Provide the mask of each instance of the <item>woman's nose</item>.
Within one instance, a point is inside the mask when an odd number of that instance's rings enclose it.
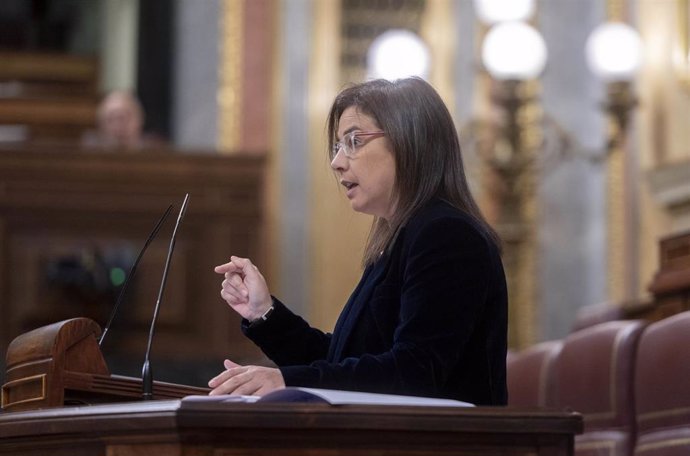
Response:
[[[337,152],[333,158],[330,165],[332,169],[336,171],[340,171],[344,169],[347,165],[348,160],[341,148],[339,148]]]

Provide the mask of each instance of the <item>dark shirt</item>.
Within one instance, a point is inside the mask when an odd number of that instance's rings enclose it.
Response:
[[[243,331],[280,369],[287,386],[300,386],[448,398],[484,405],[505,405],[507,401],[506,376],[507,322],[508,315],[506,282],[498,248],[472,217],[442,201],[435,200],[416,213],[401,230],[389,251],[367,268],[340,316],[332,335],[312,328],[300,317],[294,314],[278,300],[274,299],[275,310],[265,322],[254,326],[243,321]]]

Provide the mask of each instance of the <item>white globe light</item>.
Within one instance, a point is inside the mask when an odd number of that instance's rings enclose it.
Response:
[[[545,67],[547,56],[547,50],[544,40],[536,29],[523,22],[505,22],[493,26],[485,37],[482,48],[482,62],[493,78],[501,80],[526,80],[538,77]]]
[[[605,81],[609,82],[616,81],[631,81],[640,65],[641,55],[641,40],[636,30],[624,23],[610,22],[598,26],[589,36],[586,46],[586,54],[589,66],[594,73]]]
[[[367,54],[368,77],[392,80],[412,76],[427,78],[430,58],[427,46],[417,35],[407,30],[399,29],[392,29],[378,36],[372,43]]]
[[[534,0],[475,0],[474,3],[477,15],[482,22],[489,24],[494,24],[499,22],[512,21],[523,21],[528,19],[533,15],[535,4]]]

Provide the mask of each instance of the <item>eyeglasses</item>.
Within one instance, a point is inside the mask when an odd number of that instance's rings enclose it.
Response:
[[[374,139],[385,135],[385,132],[381,131],[353,131],[343,136],[341,141],[335,143],[331,151],[331,160],[333,160],[341,149],[345,152],[346,157],[350,158],[354,157],[358,150],[360,148],[365,145],[368,141],[363,141],[362,138],[367,137]]]

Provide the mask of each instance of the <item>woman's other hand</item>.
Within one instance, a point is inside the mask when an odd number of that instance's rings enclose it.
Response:
[[[271,392],[285,387],[285,382],[279,369],[259,366],[241,366],[227,359],[223,362],[226,370],[209,381],[208,384],[213,390],[208,395],[219,395],[223,394],[240,395],[253,395],[262,396]]]
[[[244,318],[250,321],[258,320],[272,306],[272,300],[265,279],[258,269],[249,259],[232,256],[230,262],[215,267],[214,272],[225,275],[222,283],[221,296],[231,307]]]

